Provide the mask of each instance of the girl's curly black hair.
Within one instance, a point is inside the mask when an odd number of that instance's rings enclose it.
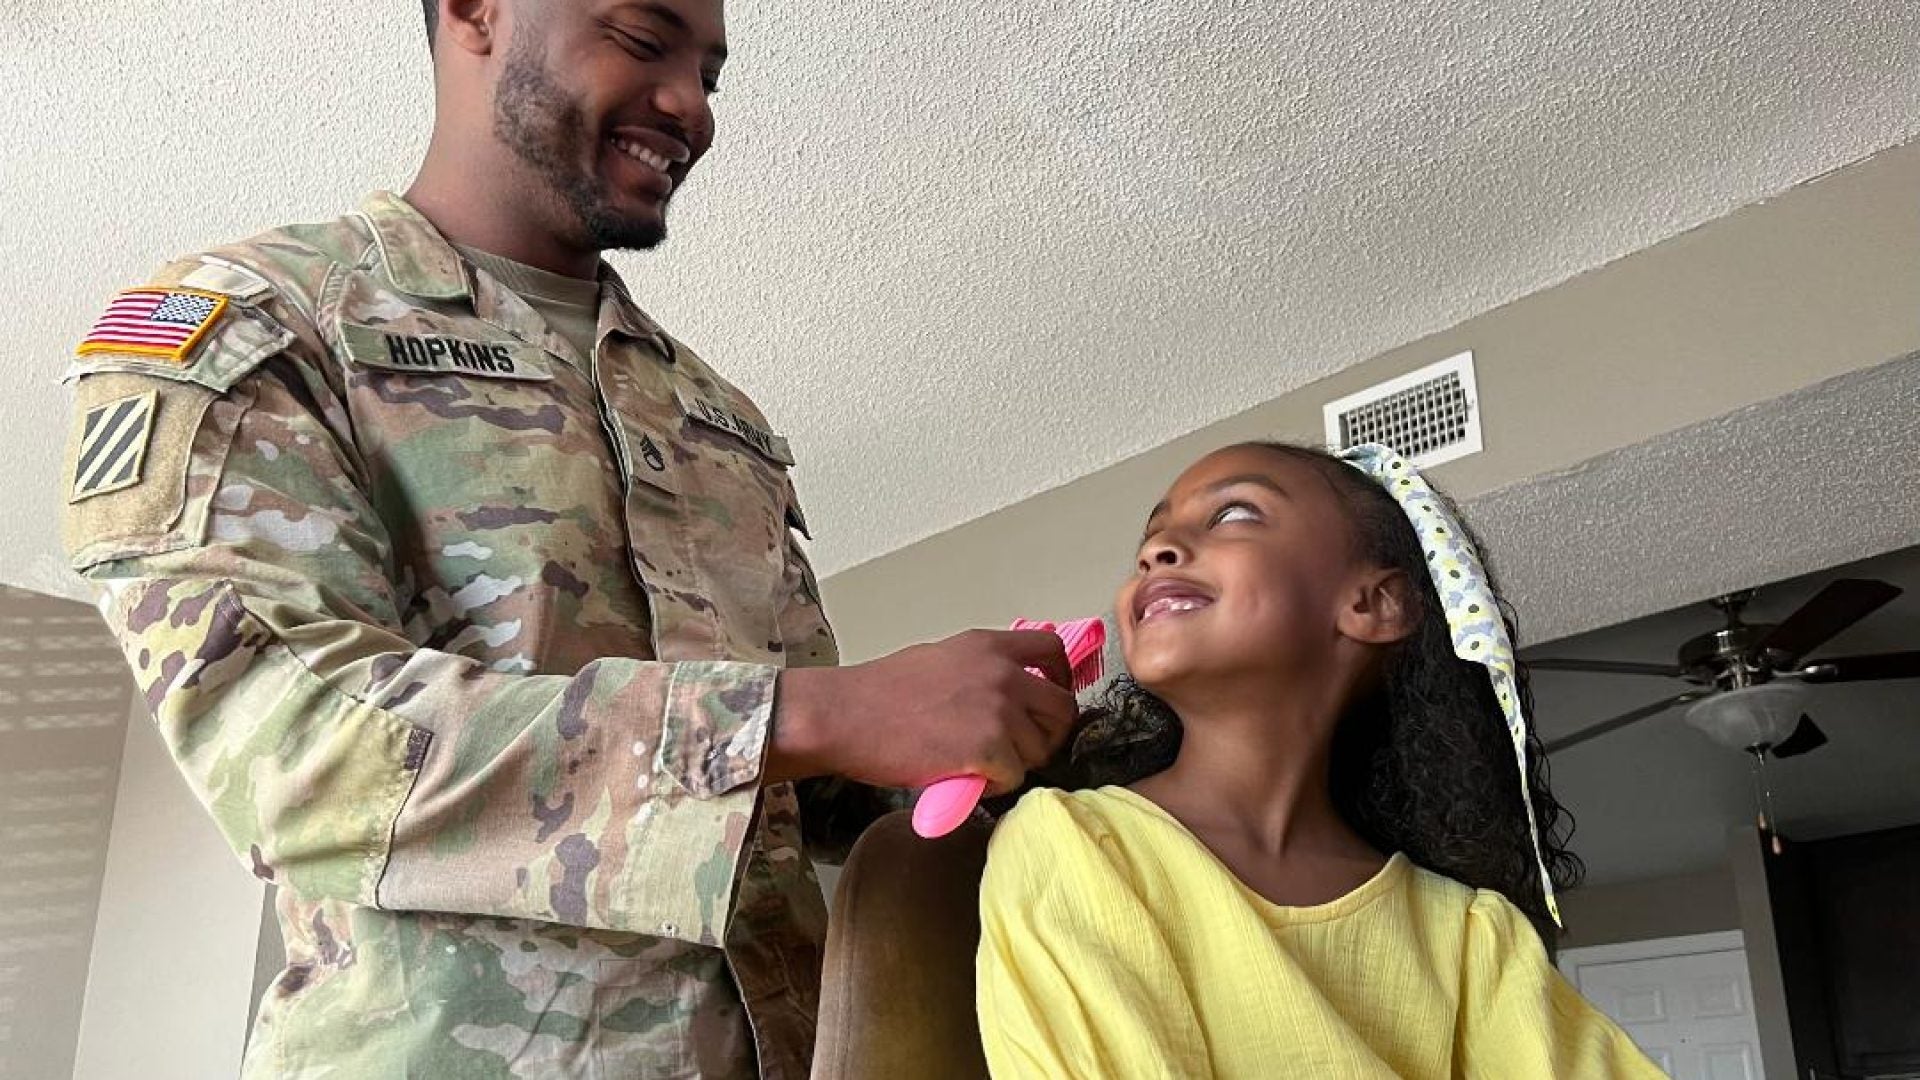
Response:
[[[1308,464],[1325,478],[1348,511],[1361,557],[1380,567],[1401,570],[1414,585],[1423,611],[1417,628],[1388,661],[1378,684],[1352,705],[1334,734],[1331,793],[1343,818],[1379,851],[1400,851],[1417,864],[1470,886],[1500,892],[1528,916],[1552,954],[1557,932],[1541,889],[1509,737],[1485,667],[1455,657],[1449,627],[1420,542],[1403,511],[1387,492],[1363,473],[1323,451],[1281,443],[1248,443]],[[1071,788],[1131,783],[1169,767],[1178,753],[1183,729],[1170,707],[1124,675],[1084,715],[1066,767],[1046,780]],[[1574,828],[1571,816],[1552,795],[1544,752],[1531,727],[1526,740],[1529,786],[1547,869],[1557,891],[1578,885],[1584,866],[1565,846]],[[1516,681],[1522,708],[1532,718],[1532,697],[1523,665]],[[1502,613],[1512,634],[1515,621],[1503,602]]]

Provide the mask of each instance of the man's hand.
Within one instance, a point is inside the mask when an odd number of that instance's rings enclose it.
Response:
[[[990,793],[1014,790],[1029,769],[1049,761],[1070,733],[1077,713],[1064,646],[1049,632],[973,630],[932,644],[915,646],[867,663],[851,667],[793,669],[781,673],[765,776],[770,783],[832,773],[882,787],[918,787],[949,776],[968,774],[988,777]],[[1046,673],[1038,679],[1028,668]]]

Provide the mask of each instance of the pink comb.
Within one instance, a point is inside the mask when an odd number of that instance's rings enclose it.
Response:
[[[987,782],[983,776],[961,775],[937,781],[926,788],[916,803],[912,821],[916,833],[924,838],[936,838],[951,832],[969,817],[984,792]],[[1010,629],[1051,631],[1062,639],[1071,669],[1072,689],[1077,693],[1101,679],[1104,669],[1102,654],[1106,638],[1104,623],[1099,618],[1082,618],[1061,623],[1016,619]],[[1038,669],[1028,669],[1038,676],[1045,677]]]

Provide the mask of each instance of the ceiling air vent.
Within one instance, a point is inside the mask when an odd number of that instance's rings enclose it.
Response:
[[[1429,467],[1475,453],[1483,448],[1472,352],[1465,352],[1324,405],[1325,438],[1336,450],[1367,443],[1381,443],[1397,450],[1419,467]]]

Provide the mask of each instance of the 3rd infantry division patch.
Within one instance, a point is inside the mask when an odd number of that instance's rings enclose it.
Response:
[[[83,418],[81,438],[71,481],[70,503],[133,486],[139,482],[149,443],[157,401],[157,391],[150,390],[115,399],[88,410]]]

